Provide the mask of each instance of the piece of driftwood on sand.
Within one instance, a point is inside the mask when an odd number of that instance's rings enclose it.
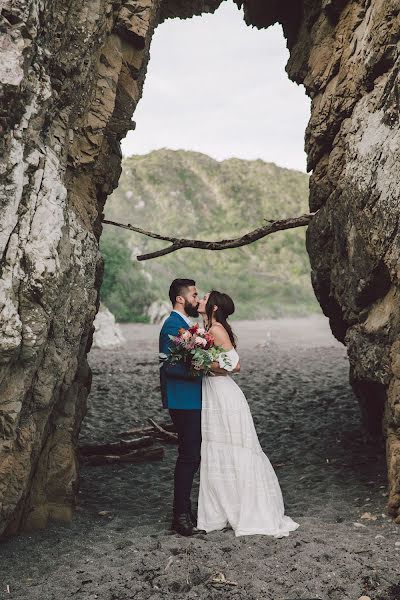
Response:
[[[135,449],[147,447],[154,444],[154,437],[150,436],[144,436],[139,438],[108,443],[98,444],[91,444],[78,446],[78,451],[81,456],[85,456],[103,454],[125,454]]]
[[[121,437],[134,435],[151,436],[166,442],[176,444],[178,443],[178,437],[174,427],[173,423],[167,422],[160,424],[156,423],[154,419],[148,418],[148,420],[151,425],[137,428],[134,428],[124,432],[120,432],[119,434]]]
[[[177,434],[168,430],[164,427],[173,428],[173,424],[166,422],[161,426],[152,419],[149,418],[150,426],[142,427],[129,430],[129,432],[121,432],[119,436],[130,435],[140,435],[141,437],[106,443],[82,445],[78,447],[79,459],[85,466],[93,466],[118,463],[130,462],[135,463],[162,459],[164,455],[164,449],[161,447],[152,448],[155,441],[160,440],[169,443],[178,444]]]
[[[178,437],[177,433],[171,432],[168,431],[158,424],[151,418],[148,418],[148,420],[152,426],[153,426],[157,433],[162,438],[166,441],[178,444]]]
[[[130,429],[126,431],[120,432],[118,435],[122,437],[129,437],[135,435],[148,435],[155,434],[156,430],[153,424],[149,426],[143,426]],[[163,430],[171,432],[175,432],[175,428],[174,424],[169,421],[166,421],[158,424]]]
[[[147,461],[160,460],[164,457],[164,448],[160,447],[140,448],[132,451],[126,454],[99,454],[84,456],[80,456],[80,460],[84,466],[94,466],[119,463],[139,463]]]

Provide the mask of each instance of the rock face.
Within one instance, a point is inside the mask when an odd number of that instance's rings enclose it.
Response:
[[[159,2],[111,2],[103,0],[43,3],[39,0],[2,2],[1,82],[2,86],[2,178],[0,246],[2,259],[0,298],[0,531],[4,536],[46,525],[48,518],[70,519],[79,485],[79,475],[75,448],[91,382],[91,373],[85,358],[92,344],[94,318],[98,309],[103,263],[98,248],[102,209],[107,196],[117,184],[120,171],[120,140],[132,125],[130,119],[141,93],[152,32],[159,16]]]
[[[400,61],[398,47],[399,1],[322,2],[322,10],[303,19],[287,68],[291,78],[304,84],[312,102],[312,115],[305,134],[309,169],[313,170],[310,182],[310,209],[319,211],[307,231],[307,247],[310,257],[314,290],[324,312],[328,316],[334,336],[346,345],[350,363],[350,380],[359,403],[365,428],[370,435],[385,435],[389,486],[388,512],[400,523],[400,273],[399,267],[400,249],[400,173],[397,166],[400,146],[398,77]]]
[[[46,525],[48,518],[71,519],[80,478],[75,449],[92,377],[85,357],[91,346],[103,267],[98,247],[104,201],[119,182],[121,156],[119,142],[133,125],[130,119],[141,96],[153,29],[168,17],[185,18],[217,9],[222,0],[99,0],[44,3],[40,0],[5,0],[2,4],[2,35],[0,47],[1,118],[0,335],[0,534],[5,536]],[[398,2],[394,0],[359,1],[305,0],[245,0],[244,5],[246,23],[262,28],[281,21],[291,54],[287,68],[290,78],[304,84],[312,102],[312,115],[305,135],[309,169],[313,170],[310,186],[310,208],[319,211],[307,232],[307,248],[311,258],[313,287],[335,335],[348,346],[351,381],[360,403],[367,429],[385,433],[390,485],[388,511],[400,522],[400,459],[399,214],[399,175],[394,163],[399,150],[398,105]]]

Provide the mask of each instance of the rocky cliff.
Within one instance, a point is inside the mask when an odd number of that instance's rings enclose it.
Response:
[[[3,0],[1,11],[0,80],[2,97],[0,119],[1,134],[0,319],[0,533],[8,535],[46,525],[48,517],[70,519],[80,481],[75,449],[92,377],[85,357],[91,346],[103,267],[98,247],[104,204],[120,178],[120,140],[133,125],[130,119],[141,96],[153,30],[167,18],[186,18],[216,9],[222,0],[97,0],[79,1]],[[389,485],[389,512],[400,523],[400,443],[399,228],[399,175],[394,163],[399,149],[398,51],[399,9],[398,0],[303,0],[244,0],[245,22],[260,28],[281,22],[291,51],[287,71],[293,80],[304,84],[312,102],[312,115],[305,135],[309,169],[313,171],[310,183],[310,209],[319,211],[307,231],[307,248],[311,259],[313,288],[337,338],[347,344],[351,378],[369,432],[382,431],[386,438]]]

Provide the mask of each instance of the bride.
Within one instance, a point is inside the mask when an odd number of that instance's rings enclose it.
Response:
[[[216,344],[222,346],[226,351],[212,367],[216,374],[225,376],[203,376],[202,381],[202,402],[201,423],[202,433],[199,494],[198,503],[198,528],[207,532],[222,529],[230,525],[237,536],[257,534],[270,535],[277,538],[287,536],[300,525],[284,514],[284,504],[278,480],[270,461],[261,448],[247,401],[242,391],[226,371],[240,370],[239,358],[234,335],[227,319],[234,311],[234,304],[229,295],[212,290],[200,301],[198,312],[202,315],[205,327],[213,336]]]

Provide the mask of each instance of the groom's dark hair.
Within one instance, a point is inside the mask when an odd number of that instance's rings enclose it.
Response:
[[[170,286],[169,293],[169,297],[173,306],[175,305],[177,296],[182,295],[182,291],[186,288],[196,285],[195,281],[191,279],[174,279]]]

